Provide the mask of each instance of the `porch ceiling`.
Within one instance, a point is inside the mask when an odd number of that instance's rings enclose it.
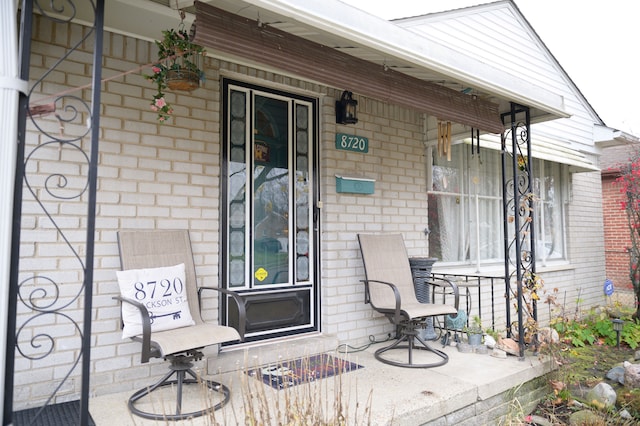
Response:
[[[206,0],[202,2],[245,18],[257,21],[274,28],[341,52],[384,68],[388,68],[416,79],[435,84],[457,91],[476,95],[479,99],[497,104],[500,112],[508,112],[511,101],[530,107],[532,123],[570,116],[564,110],[563,97],[546,89],[532,84],[481,61],[463,55],[443,45],[428,41],[415,33],[338,1],[330,0]],[[150,40],[158,39],[159,29],[174,27],[180,22],[177,8],[184,8],[187,13],[186,24],[190,23],[194,18],[193,0],[110,0],[106,6],[105,29]]]

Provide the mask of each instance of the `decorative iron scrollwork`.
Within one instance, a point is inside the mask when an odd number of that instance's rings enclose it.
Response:
[[[63,54],[40,76],[31,81],[31,90],[20,100],[19,131],[20,148],[16,166],[16,184],[10,291],[12,339],[8,343],[8,364],[14,371],[7,371],[8,382],[13,384],[17,372],[15,359],[21,357],[36,371],[43,361],[43,368],[56,368],[55,373],[41,379],[45,386],[50,379],[51,394],[33,402],[42,406],[30,415],[29,423],[35,423],[48,406],[57,402],[58,398],[80,400],[80,414],[76,424],[88,424],[90,332],[93,265],[93,236],[95,232],[95,212],[101,64],[104,11],[104,0],[84,0],[94,11],[94,24],[86,31],[74,33],[72,47],[64,46]],[[29,81],[32,29],[36,20],[49,21],[63,25],[74,25],[78,10],[73,0],[24,1],[22,33],[23,45],[20,53],[22,60],[21,78]],[[91,84],[81,87],[74,87],[49,95],[61,86],[51,79],[57,73],[67,73],[62,65],[69,61],[82,62],[88,53],[94,56]],[[5,421],[13,415],[13,386],[5,387]],[[91,101],[73,93],[88,89]],[[82,381],[80,392],[74,382],[81,377]],[[64,388],[66,393],[58,394]]]
[[[532,296],[537,289],[538,280],[535,271],[535,247],[534,210],[535,196],[533,188],[530,130],[530,117],[528,108],[512,104],[511,112],[503,115],[503,120],[509,129],[502,135],[504,204],[503,209],[506,222],[504,231],[507,235],[505,246],[505,262],[507,294],[507,322],[510,326],[509,335],[518,335],[522,357],[524,348],[524,337],[528,327],[537,321],[537,310],[535,296],[526,298],[525,294]],[[515,308],[517,320],[511,321],[511,308]]]

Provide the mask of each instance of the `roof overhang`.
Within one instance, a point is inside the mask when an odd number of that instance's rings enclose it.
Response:
[[[604,148],[627,145],[638,144],[640,143],[640,138],[638,137],[623,131],[605,126],[596,125],[594,129],[594,136],[596,145],[600,148]]]
[[[531,108],[532,123],[569,117],[565,110],[563,97],[540,86],[534,85],[514,75],[458,52],[444,45],[433,42],[395,24],[338,1],[322,0],[209,0],[208,3],[224,9],[224,3],[242,3],[252,6],[244,8],[237,6],[231,10],[241,10],[241,15],[254,19],[258,16],[272,15],[277,27],[305,38],[311,38],[318,43],[340,49],[347,50],[349,54],[427,81],[434,82],[460,90],[472,89],[484,97],[500,104],[500,112],[509,111],[511,101]]]
[[[372,66],[370,62],[264,24],[259,21],[244,18],[207,4],[196,3],[197,30],[195,42],[210,49],[214,55],[223,52],[291,73],[301,78],[334,88],[341,88],[365,97],[382,101],[388,104],[412,108],[442,120],[467,126],[490,133],[503,133],[504,127],[498,109],[498,104],[434,83],[418,79],[388,68]]]
[[[435,43],[395,24],[335,0],[208,0],[203,2],[239,16],[257,21],[269,26],[366,61],[375,66],[388,68],[417,79],[447,87],[460,92],[471,90],[481,99],[497,104],[500,113],[507,112],[513,102],[529,107],[531,112],[531,123],[569,117],[564,108],[564,98],[540,86],[535,85],[484,62],[459,53],[442,44]],[[186,25],[193,21],[192,1],[177,0],[111,0],[105,8],[105,30],[153,41],[159,37],[159,29],[175,27],[179,24],[179,13],[168,6],[187,7]],[[79,2],[75,20],[79,22],[91,22],[92,10],[83,2]]]

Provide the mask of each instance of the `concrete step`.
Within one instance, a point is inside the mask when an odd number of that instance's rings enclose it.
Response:
[[[280,340],[274,340],[266,343],[257,342],[237,345],[223,348],[220,353],[205,353],[207,360],[207,374],[212,375],[253,368],[261,365],[275,363],[321,353],[334,351],[339,345],[338,339],[332,335],[314,333],[314,334],[293,338],[289,336]]]

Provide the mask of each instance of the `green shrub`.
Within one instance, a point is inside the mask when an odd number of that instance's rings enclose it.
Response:
[[[594,343],[599,340],[606,345],[613,346],[617,345],[617,335],[613,328],[612,320],[606,310],[600,310],[592,309],[578,319],[571,319],[560,316],[551,321],[551,325],[559,334],[562,340],[570,344],[575,347],[583,347]],[[633,320],[630,313],[626,314],[622,314],[621,318],[624,322],[623,329],[620,334],[620,342],[626,344],[634,350],[640,341],[640,324]]]
[[[621,333],[621,341],[629,345],[632,349],[636,349],[640,340],[640,324],[638,324],[637,320],[630,320],[625,322],[623,329]]]

